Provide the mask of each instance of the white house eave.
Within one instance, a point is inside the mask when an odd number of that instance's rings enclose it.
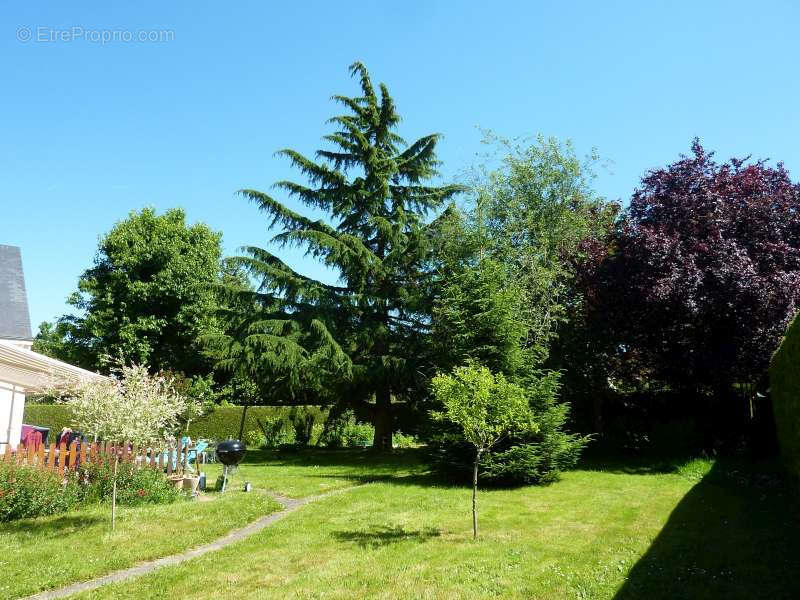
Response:
[[[98,374],[29,350],[11,342],[0,340],[0,382],[5,382],[31,391],[35,391],[50,387],[105,377]]]

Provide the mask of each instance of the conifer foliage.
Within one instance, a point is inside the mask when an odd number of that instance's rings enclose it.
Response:
[[[408,145],[395,131],[400,119],[386,85],[375,88],[365,66],[357,61],[349,69],[360,81],[360,97],[333,96],[333,100],[344,106],[347,113],[329,119],[337,130],[323,138],[330,144],[311,159],[291,149],[279,151],[306,177],[306,183],[280,181],[273,187],[325,216],[319,220],[304,216],[265,192],[249,189],[240,191],[271,218],[271,226],[282,228],[272,242],[304,247],[306,252],[340,274],[335,286],[299,274],[269,250],[250,246],[238,260],[260,284],[251,299],[248,332],[238,343],[244,355],[248,345],[263,348],[264,360],[281,365],[282,373],[299,372],[297,368],[311,355],[345,359],[334,371],[348,376],[317,384],[339,387],[338,395],[371,415],[375,428],[375,448],[391,447],[394,405],[410,400],[411,392],[422,385],[415,359],[427,321],[423,291],[425,266],[429,250],[427,217],[462,190],[458,185],[434,186],[428,182],[437,175],[436,145],[441,136],[432,133]]]

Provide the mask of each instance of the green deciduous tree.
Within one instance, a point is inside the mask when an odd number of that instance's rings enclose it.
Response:
[[[298,245],[340,275],[335,286],[299,274],[271,252],[252,246],[239,261],[260,283],[240,324],[246,332],[240,354],[268,347],[267,359],[285,373],[301,373],[309,370],[292,368],[314,357],[347,358],[347,376],[329,382],[346,401],[370,412],[375,426],[374,447],[391,447],[394,403],[410,400],[410,391],[421,387],[419,360],[422,338],[427,322],[424,271],[430,248],[426,217],[461,190],[458,185],[434,186],[428,182],[437,175],[435,148],[440,136],[431,133],[408,145],[395,131],[400,119],[386,85],[375,88],[365,66],[355,62],[350,72],[360,80],[360,97],[334,96],[334,100],[345,106],[347,113],[329,119],[338,129],[324,138],[331,146],[316,153],[316,161],[290,149],[279,152],[307,177],[307,184],[281,180],[274,186],[324,217],[316,219],[299,214],[264,192],[248,189],[241,192],[259,206],[282,230],[273,240],[281,245]]]
[[[529,304],[529,335],[546,347],[557,333],[559,325],[571,317],[572,305],[576,300],[573,293],[574,260],[582,240],[598,235],[607,228],[615,213],[615,206],[598,197],[591,187],[595,166],[600,160],[595,152],[582,161],[577,155],[571,143],[539,136],[532,140],[511,141],[488,133],[483,141],[495,147],[502,157],[498,168],[478,174],[473,185],[472,223],[480,247],[484,252],[505,265],[513,279],[523,287]]]
[[[39,331],[34,339],[32,349],[36,352],[65,361],[71,364],[92,368],[97,362],[94,353],[84,345],[76,343],[71,337],[72,325],[67,319],[61,319],[54,322],[42,322],[39,327]]]
[[[534,411],[539,417],[540,427],[537,432],[509,438],[481,462],[482,476],[507,483],[538,483],[552,481],[562,469],[573,465],[588,439],[564,431],[570,406],[558,400],[560,372],[547,366],[549,351],[560,330],[565,326],[573,310],[572,261],[582,239],[608,217],[608,207],[592,193],[570,146],[540,138],[533,146],[520,148],[503,141],[500,147],[507,155],[499,168],[476,179],[469,202],[460,209],[452,208],[435,224],[437,251],[433,263],[432,362],[445,371],[471,360],[479,362],[525,388]],[[440,432],[433,431],[434,461],[452,471],[454,465],[466,468],[464,445],[455,444]]]
[[[458,367],[451,374],[435,376],[431,382],[436,399],[443,406],[443,410],[431,412],[435,420],[447,420],[459,426],[465,440],[474,446],[472,511],[473,515],[473,535],[477,538],[477,492],[479,463],[482,455],[491,451],[493,447],[505,437],[515,433],[534,432],[538,429],[524,389],[508,380],[501,374],[493,374],[488,368],[474,364]]]
[[[107,357],[122,358],[129,362],[146,363],[154,370],[170,370],[192,375],[209,373],[210,367],[197,340],[200,332],[213,328],[216,299],[211,287],[220,280],[221,235],[202,224],[186,225],[184,211],[175,208],[159,216],[149,207],[118,223],[101,239],[94,266],[83,273],[78,284],[78,291],[68,300],[80,313],[63,317],[57,326],[42,328],[36,342],[38,348],[59,358],[75,360],[87,368],[108,370]]]

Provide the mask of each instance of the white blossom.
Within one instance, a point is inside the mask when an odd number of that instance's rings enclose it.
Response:
[[[117,367],[114,379],[84,381],[73,389],[65,403],[72,409],[74,426],[84,433],[106,440],[139,444],[147,444],[170,437],[177,429],[181,416],[198,414],[197,401],[180,395],[175,390],[171,379],[161,374],[150,375],[146,366],[142,365]]]

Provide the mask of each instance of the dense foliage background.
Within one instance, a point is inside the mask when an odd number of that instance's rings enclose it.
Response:
[[[465,445],[444,425],[431,423],[431,378],[468,362],[479,363],[524,388],[540,426],[537,432],[507,437],[481,464],[482,476],[501,482],[547,482],[575,461],[590,439],[615,451],[774,451],[774,426],[767,382],[767,364],[800,300],[800,188],[782,165],[740,158],[720,163],[695,140],[688,155],[645,174],[627,204],[598,197],[591,186],[599,156],[577,157],[570,143],[543,137],[513,141],[486,134],[497,158],[478,165],[462,185],[438,180],[435,133],[407,144],[399,134],[400,115],[385,84],[375,85],[363,64],[350,66],[360,94],[332,97],[346,109],[329,120],[335,127],[313,159],[292,150],[280,151],[305,178],[305,182],[281,181],[274,187],[309,208],[305,216],[264,192],[247,188],[240,193],[259,207],[277,230],[277,246],[298,245],[340,276],[334,285],[303,276],[277,254],[255,245],[233,259],[221,260],[220,235],[202,224],[188,226],[181,210],[134,212],[102,238],[94,266],[85,272],[71,301],[77,312],[41,326],[35,349],[89,368],[106,370],[109,356],[148,363],[153,371],[166,370],[183,377],[183,391],[213,405],[311,405],[331,409],[331,424],[343,414],[352,431],[373,427],[375,448],[390,448],[395,432],[415,433],[428,443],[435,463],[455,474],[472,462]],[[239,410],[224,408],[192,423],[193,435],[216,438],[237,434]],[[31,407],[30,419],[61,425],[56,407]],[[272,414],[260,408],[248,414],[244,432],[258,438],[257,415]],[[773,366],[784,381],[789,351],[788,340]],[[779,423],[791,422],[785,394],[778,409]],[[304,436],[302,423],[296,418],[286,425]]]

